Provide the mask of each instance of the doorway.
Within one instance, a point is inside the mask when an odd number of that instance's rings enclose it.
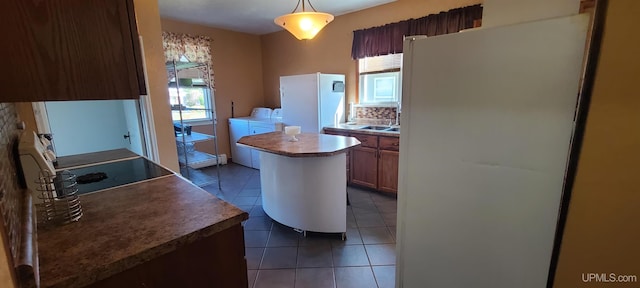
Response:
[[[39,110],[40,113],[36,113],[39,133],[52,133],[54,148],[57,156],[66,156],[124,148],[142,156],[146,156],[145,142],[138,100],[98,100],[96,101],[69,101],[41,102],[34,105],[34,110]]]

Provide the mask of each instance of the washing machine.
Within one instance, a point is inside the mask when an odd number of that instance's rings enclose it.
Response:
[[[242,137],[252,135],[266,133],[283,130],[283,126],[280,108],[273,109],[262,107],[257,107],[252,110],[251,116],[244,117],[228,118],[229,127],[231,158],[232,162],[248,167],[260,169],[259,151],[249,148],[236,145],[237,141]]]

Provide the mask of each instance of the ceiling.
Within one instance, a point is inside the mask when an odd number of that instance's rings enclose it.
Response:
[[[195,23],[218,28],[260,35],[283,30],[273,22],[274,18],[291,12],[297,4],[297,0],[176,0],[159,0],[159,5],[161,17],[173,19],[191,23]],[[395,1],[397,0],[312,0],[311,3],[318,12],[326,12],[336,16]],[[311,10],[307,5],[306,10]]]

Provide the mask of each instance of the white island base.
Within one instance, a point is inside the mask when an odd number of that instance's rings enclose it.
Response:
[[[263,208],[267,215],[276,221],[287,226],[307,232],[342,233],[343,239],[346,232],[346,152],[330,156],[304,157],[291,157],[260,151],[261,168],[260,172],[262,191],[262,202]]]

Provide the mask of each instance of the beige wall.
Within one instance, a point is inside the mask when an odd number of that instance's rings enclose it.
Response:
[[[216,108],[218,115],[218,129],[220,153],[225,153],[230,158],[228,120],[231,116],[231,102],[234,101],[234,117],[248,116],[252,108],[264,105],[262,74],[262,58],[259,36],[214,28],[167,19],[162,19],[162,29],[170,32],[209,36],[212,41],[211,45],[212,51],[215,88]],[[211,125],[192,128],[196,131],[211,134],[213,129]],[[198,145],[198,150],[213,153],[213,146],[203,143]]]
[[[640,278],[640,198],[638,179],[640,156],[640,101],[637,90],[637,85],[640,78],[640,34],[636,32],[634,19],[640,12],[640,0],[611,0],[609,5],[605,30],[583,145],[579,161],[576,180],[572,195],[555,281],[555,287],[637,287],[638,283],[582,283],[582,273],[600,273],[633,274]]]
[[[356,61],[351,59],[351,49],[354,30],[378,26],[411,18],[416,18],[452,9],[481,3],[483,0],[458,0],[450,1],[428,0],[399,0],[395,2],[340,16],[336,17],[334,21],[325,27],[314,39],[301,42],[285,31],[262,35],[263,74],[265,102],[267,106],[275,107],[280,106],[279,81],[279,76],[317,72],[346,74],[346,82],[347,102],[355,102],[356,92]]]
[[[542,19],[558,17],[568,15],[572,15],[578,12],[580,5],[580,0],[538,0],[534,1],[494,0],[485,0],[483,6],[484,6],[482,24],[483,28],[493,27],[538,20]]]
[[[143,40],[148,82],[148,96],[151,103],[158,149],[159,158],[159,162],[163,165],[174,171],[179,171],[176,146],[171,115],[167,85],[166,80],[166,73],[161,33],[161,27],[158,4],[157,0],[134,0],[138,29],[139,34],[142,36]]]

